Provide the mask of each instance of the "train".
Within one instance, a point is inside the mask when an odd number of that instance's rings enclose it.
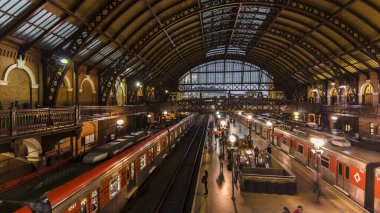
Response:
[[[323,133],[316,135],[315,129],[309,131],[305,128],[292,131],[288,128],[282,125],[278,125],[268,126],[266,119],[253,118],[251,121],[252,131],[271,142],[285,152],[290,155],[296,160],[305,166],[314,169],[317,161],[319,163],[322,179],[332,185],[364,208],[371,212],[380,213],[380,153],[367,149],[355,146],[340,147],[334,146],[328,143],[321,147],[322,151],[321,157],[317,159],[313,151],[315,145],[310,142],[310,137],[323,137]],[[247,119],[242,115],[238,116],[240,123],[247,124]],[[325,139],[331,137],[328,134]]]
[[[154,134],[135,145],[130,147],[111,158],[106,160],[87,172],[83,173],[66,183],[46,193],[40,198],[39,202],[29,203],[14,212],[18,213],[47,212],[82,213],[107,212],[120,212],[131,197],[136,193],[138,189],[156,168],[161,164],[163,160],[176,145],[180,139],[194,123],[198,114],[194,113],[189,115],[177,123],[170,126]]]
[[[150,132],[140,131],[137,132],[134,132],[129,135],[123,136],[123,137],[112,142],[107,143],[97,147],[92,150],[83,157],[82,162],[85,164],[93,164],[108,158],[112,157],[121,152],[127,148],[134,145],[135,144],[150,136]]]

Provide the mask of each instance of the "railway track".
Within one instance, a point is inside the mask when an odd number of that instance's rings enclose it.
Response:
[[[157,212],[164,202],[163,198],[169,196],[169,190],[174,182],[173,179],[179,173],[178,171],[185,160],[186,156],[192,152],[188,151],[194,146],[200,147],[202,142],[199,135],[203,135],[206,129],[208,120],[208,116],[200,116],[194,125],[185,135],[170,154],[166,158],[162,165],[157,168],[155,172],[153,172],[146,182],[139,188],[135,198],[132,199],[125,207],[122,212]],[[172,212],[167,210],[166,210],[163,212]]]
[[[202,154],[203,143],[207,128],[200,128],[201,132],[198,132],[185,154],[177,169],[175,174],[171,181],[169,186],[165,192],[155,213],[168,213],[191,212],[191,205],[187,205],[188,203],[192,203],[193,196],[190,196],[195,192],[192,192],[195,185],[197,168],[199,165],[199,161]],[[208,116],[205,117],[207,118],[202,121],[207,124],[208,120]]]

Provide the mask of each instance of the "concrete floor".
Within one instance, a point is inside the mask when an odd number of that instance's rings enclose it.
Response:
[[[282,212],[284,206],[288,207],[292,213],[298,205],[302,205],[305,212],[315,213],[320,212],[326,213],[345,212],[366,212],[365,210],[349,199],[333,187],[324,182],[321,182],[321,190],[320,205],[316,201],[316,196],[312,191],[312,172],[276,147],[272,148],[274,156],[283,163],[297,176],[297,195],[285,195],[254,193],[244,193],[235,188],[235,203],[232,199],[231,174],[226,167],[226,162],[223,163],[223,174],[220,173],[218,152],[219,147],[210,154],[204,152],[198,179],[200,181],[205,169],[209,171],[209,177],[208,181],[209,193],[207,197],[203,196],[203,184],[198,182],[196,194],[193,205],[193,212],[209,213],[213,212],[217,213],[234,212],[244,213],[255,212],[265,212],[267,213]],[[267,147],[267,141],[256,135],[253,136],[254,144],[263,149]],[[247,129],[241,125],[240,130],[242,135],[247,134]],[[235,128],[239,128],[238,123]]]

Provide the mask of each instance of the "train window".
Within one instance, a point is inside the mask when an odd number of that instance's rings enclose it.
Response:
[[[135,162],[134,161],[130,164],[130,168],[131,180],[134,180],[135,176]]]
[[[80,213],[87,213],[87,198],[84,198],[81,202]]]
[[[116,176],[110,180],[109,191],[109,196],[111,200],[120,190],[120,176],[118,175]]]
[[[154,158],[154,149],[152,146],[150,149],[150,155],[149,153],[150,158],[150,162],[153,162]]]
[[[338,163],[338,174],[341,175],[343,174],[343,170],[342,165],[341,163]]]
[[[345,175],[346,179],[349,179],[350,177],[350,170],[349,166],[346,166]]]
[[[304,149],[303,145],[298,144],[298,151],[301,155],[302,154],[304,153]]]
[[[142,170],[146,165],[146,156],[144,153],[140,158],[140,170]]]
[[[329,165],[330,161],[329,163],[330,159],[328,157],[322,156],[321,157],[321,165],[326,168],[328,169],[329,167]]]
[[[91,194],[91,212],[93,213],[97,212],[98,208],[98,195],[97,190],[94,190]]]
[[[157,156],[159,154],[161,150],[160,151],[161,146],[160,148],[160,143],[157,143],[157,147],[156,148],[157,152]]]
[[[375,124],[374,123],[370,123],[370,134],[373,135],[374,133],[375,128]]]

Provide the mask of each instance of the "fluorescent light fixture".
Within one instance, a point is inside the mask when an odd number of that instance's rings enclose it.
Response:
[[[348,86],[344,85],[340,85],[342,86],[339,86],[339,88],[346,88]]]

